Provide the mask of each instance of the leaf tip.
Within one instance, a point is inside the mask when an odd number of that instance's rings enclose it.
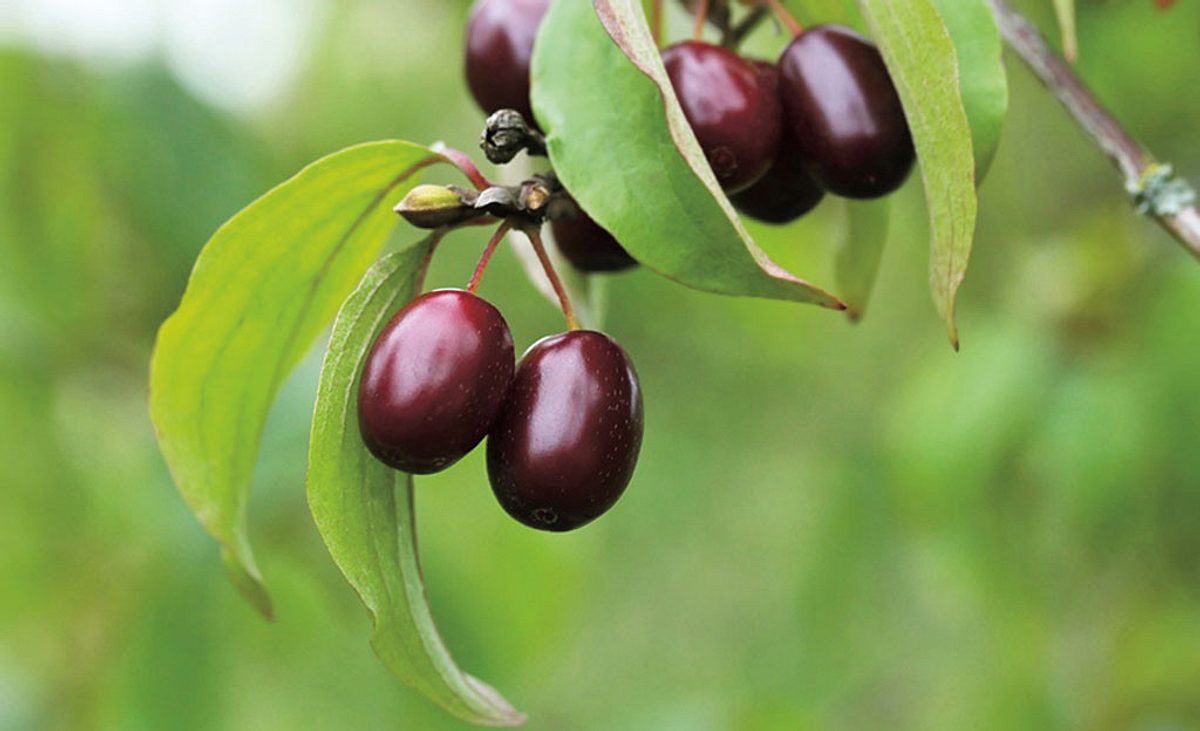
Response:
[[[511,728],[524,726],[528,719],[527,715],[518,710],[494,688],[470,674],[464,673],[463,677],[467,685],[475,692],[476,696],[486,704],[487,714],[481,721],[488,726],[506,728]]]
[[[821,306],[839,312],[847,312],[852,309],[848,304],[836,296],[826,292],[821,292],[822,296],[818,303]]]
[[[245,565],[229,548],[222,548],[222,558],[228,576],[231,582],[246,601],[268,622],[275,622],[273,604],[259,575],[256,567]]]
[[[861,323],[863,315],[863,313],[859,308],[845,307],[845,313],[849,322],[853,325],[857,325]]]

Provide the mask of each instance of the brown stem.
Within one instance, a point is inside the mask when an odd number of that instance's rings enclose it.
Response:
[[[443,228],[435,231],[431,234],[428,249],[420,264],[415,280],[415,292],[419,294],[423,291],[427,273],[435,252],[445,235],[452,229],[448,228]]]
[[[709,0],[700,0],[700,4],[696,13],[693,32],[693,38],[698,41],[702,40],[704,28],[707,21],[709,10]]]
[[[473,294],[477,291],[485,272],[499,245],[512,226],[508,221],[504,221],[497,229],[489,241],[467,286],[467,291]]]
[[[651,29],[656,47],[661,49],[663,44],[664,20],[664,0],[653,0],[651,8],[652,15],[651,20]]]
[[[765,0],[767,5],[771,11],[785,27],[793,37],[799,36],[804,29],[801,23],[785,8],[780,0]]]
[[[729,6],[729,0],[679,0],[679,4],[689,13],[698,14],[701,3],[707,5],[707,9],[704,15],[707,22],[723,34],[729,31],[731,14]]]
[[[1046,40],[1031,23],[1011,7],[1006,0],[990,0],[994,15],[1006,42],[1068,111],[1087,135],[1097,144],[1122,175],[1126,187],[1140,211],[1153,218],[1194,256],[1200,259],[1200,215],[1195,206],[1196,193],[1183,179],[1173,175],[1169,166],[1157,162],[1100,103],[1065,60],[1054,51]]]
[[[569,330],[574,331],[580,329],[572,306],[563,284],[550,260],[541,237],[538,227],[534,226],[522,227],[522,231],[529,238],[536,254],[559,300]]]

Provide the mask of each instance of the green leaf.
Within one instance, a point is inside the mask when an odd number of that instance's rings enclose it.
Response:
[[[397,220],[390,208],[412,185],[415,172],[442,159],[424,147],[396,141],[366,144],[341,151],[314,163],[243,210],[218,230],[199,256],[179,308],[160,328],[151,366],[150,407],[160,446],[177,486],[203,526],[220,542],[231,578],[240,591],[268,618],[273,613],[246,533],[246,508],[257,451],[267,414],[279,386],[307,350],[378,253]]]
[[[501,726],[519,725],[525,719],[492,688],[461,671],[454,663],[433,622],[418,560],[411,477],[395,472],[373,458],[363,444],[358,427],[356,396],[360,375],[373,342],[390,316],[417,293],[423,265],[436,242],[432,237],[414,248],[385,257],[366,274],[337,317],[322,371],[314,415],[309,455],[308,499],[315,522],[333,558],[369,610],[374,623],[373,648],[386,667],[401,680],[457,716],[472,723]]]
[[[836,281],[840,294],[848,306],[847,314],[852,321],[858,322],[863,316],[876,280],[889,230],[890,204],[887,198],[871,201],[849,200],[845,202],[847,218],[847,230],[835,259]]]
[[[1003,45],[999,30],[987,0],[934,0],[954,43],[958,60],[962,98],[971,128],[976,168],[976,185],[981,183],[989,169],[999,143],[1003,122],[1008,110],[1009,96],[1006,70],[1003,64]]]
[[[1054,8],[1060,29],[1063,49],[1063,53],[1067,60],[1074,63],[1077,58],[1078,52],[1075,5],[1074,0],[1054,0]]]
[[[750,237],[718,184],[674,96],[638,0],[594,0],[594,5],[578,0],[553,4],[542,25],[533,59],[533,104],[542,128],[546,130],[550,157],[561,180],[593,218],[610,232],[645,266],[688,286],[717,293],[783,299],[843,309],[838,298],[796,277],[772,262]]]
[[[910,126],[922,172],[932,233],[931,284],[935,304],[945,323],[951,343],[957,350],[959,339],[955,318],[956,296],[967,269],[976,222],[975,168],[970,128],[959,88],[956,51],[947,29],[931,0],[859,0],[860,9],[883,55],[901,97]]]

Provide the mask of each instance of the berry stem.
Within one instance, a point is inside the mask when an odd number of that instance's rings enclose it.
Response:
[[[764,0],[770,10],[792,35],[793,37],[798,36],[804,31],[804,27],[784,6],[781,0]]]
[[[509,222],[505,220],[497,229],[489,241],[480,259],[467,287],[468,292],[475,294],[482,280],[484,274],[499,245],[512,226]]]
[[[651,29],[656,47],[661,49],[663,44],[664,4],[664,0],[653,0],[651,8]]]
[[[534,226],[522,228],[523,233],[528,237],[556,294],[559,300],[569,330],[574,331],[580,329],[572,306],[563,284],[554,268],[546,250],[538,227]]]
[[[694,40],[698,41],[702,40],[704,28],[707,21],[710,7],[710,0],[701,0],[695,15],[695,23],[693,33]]]
[[[463,152],[446,146],[438,142],[430,148],[448,162],[455,166],[467,177],[477,190],[482,191],[494,186],[479,170],[473,161]]]
[[[442,228],[436,230],[430,235],[428,249],[419,267],[415,280],[415,292],[419,293],[423,291],[427,273],[435,252],[443,238],[452,229],[448,228]]]

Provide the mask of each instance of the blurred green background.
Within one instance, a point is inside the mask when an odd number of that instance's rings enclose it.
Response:
[[[540,535],[514,524],[493,502],[479,454],[418,486],[422,554],[435,615],[463,667],[494,684],[531,716],[531,730],[1200,729],[1200,269],[1171,241],[1128,209],[1115,174],[1023,70],[1013,65],[1013,109],[993,174],[983,187],[979,240],[961,304],[962,353],[951,352],[927,294],[927,232],[918,184],[903,190],[876,295],[860,327],[819,309],[698,294],[641,271],[611,281],[609,328],[636,360],[647,398],[647,434],[639,470],[625,498],[605,519],[571,536]],[[209,0],[199,3],[140,0],[14,0],[0,19],[0,729],[453,729],[461,726],[391,679],[370,653],[368,617],[329,559],[309,518],[303,491],[308,425],[320,356],[315,352],[285,388],[267,430],[251,510],[252,532],[280,619],[263,623],[226,583],[215,547],[187,512],[159,457],[146,412],[147,363],[156,327],[178,302],[192,261],[210,232],[252,198],[317,156],[355,142],[397,136],[473,149],[481,121],[459,76],[466,0]],[[1164,16],[1147,0],[1080,4],[1081,74],[1154,151],[1200,181],[1200,3],[1186,1]],[[831,257],[842,227],[839,203],[829,202],[797,229],[755,232],[776,258],[817,282],[831,283]],[[561,328],[561,317],[530,288],[507,251],[485,280],[484,293],[504,309],[520,348]],[[444,245],[431,284],[462,285],[484,241],[476,231]],[[1054,30],[1048,2],[1025,3],[1043,28]],[[782,43],[767,33],[757,41],[766,53]]]

